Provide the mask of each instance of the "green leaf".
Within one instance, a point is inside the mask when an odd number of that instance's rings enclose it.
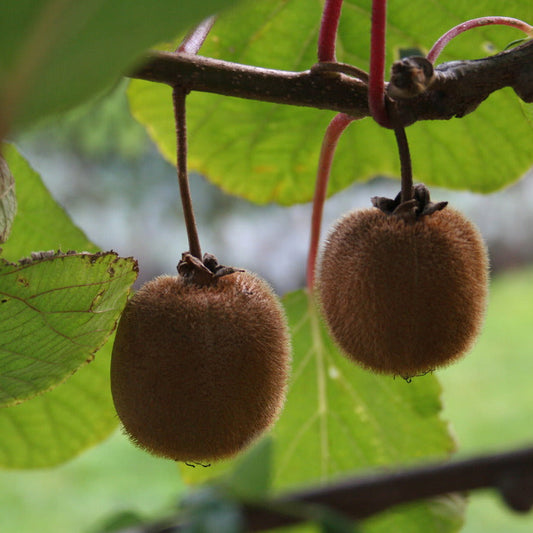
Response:
[[[237,460],[233,470],[225,477],[224,482],[230,489],[235,494],[245,499],[265,497],[270,488],[272,475],[272,466],[273,444],[271,438],[266,437],[260,441]]]
[[[137,0],[133,2],[122,0],[85,0],[81,2],[74,0],[18,0],[0,2],[0,49],[2,53],[0,64],[0,117],[18,127],[25,126],[43,117],[72,107],[107,87],[136,65],[143,51],[154,44],[171,38],[201,19],[233,4],[236,0],[157,0]],[[0,129],[7,126],[0,122]]]
[[[441,418],[440,386],[435,377],[430,375],[414,378],[411,383],[363,370],[341,355],[322,324],[315,306],[303,290],[287,295],[284,299],[293,336],[293,372],[285,409],[273,432],[275,445],[273,486],[279,488],[290,486],[326,482],[343,476],[354,475],[370,468],[403,465],[445,458],[454,450],[454,443],[448,431],[447,425]],[[407,533],[422,531],[456,531],[456,525],[462,521],[462,505],[449,505],[444,511],[441,505],[424,503],[414,506],[401,515],[401,528],[397,523],[398,518],[387,518],[389,526],[386,530],[379,524],[370,528],[363,524],[363,531],[401,531]],[[440,524],[439,528],[422,529],[422,524]]]
[[[17,264],[0,261],[0,319],[2,326],[0,345],[0,408],[19,403],[60,384],[82,365],[91,361],[95,353],[104,343],[114,328],[127,299],[130,287],[137,277],[137,262],[130,258],[121,258],[113,252],[96,254],[56,254],[52,253],[33,254],[32,258]]]
[[[0,244],[6,241],[11,231],[12,222],[16,212],[17,205],[14,180],[7,164],[0,154]]]
[[[109,341],[94,357],[94,361],[80,369],[69,379],[54,389],[15,406],[0,408],[0,467],[11,468],[36,468],[52,466],[68,460],[85,449],[98,443],[109,435],[116,427],[118,422],[111,397],[109,371],[111,344]],[[15,261],[35,250],[45,250],[58,248],[97,251],[97,247],[89,241],[80,229],[75,226],[61,207],[54,201],[36,173],[11,144],[3,146],[5,157],[16,181],[18,204],[18,210],[13,223],[13,230],[8,242],[3,245],[3,258]]]
[[[463,495],[452,494],[397,507],[373,517],[363,522],[361,530],[365,533],[387,533],[394,531],[405,533],[426,533],[430,532],[440,533],[459,532],[463,526],[467,500]]]
[[[117,427],[117,418],[112,401],[109,383],[109,369],[112,343],[108,342],[97,354],[93,362],[81,369],[65,382],[52,390],[21,404],[0,409],[0,467],[12,469],[24,469],[50,467],[68,460],[105,439]]]
[[[224,190],[258,203],[277,202],[287,205],[312,199],[321,139],[334,113],[237,99],[208,94],[192,93],[188,99],[188,120],[190,136],[190,165]],[[524,116],[523,106],[512,90],[504,90],[492,95],[473,113],[461,119],[420,122],[408,128],[416,180],[432,185],[486,192],[501,188],[522,176],[533,162],[530,144],[532,125]],[[202,55],[258,66],[288,70],[305,70],[316,62],[316,45],[322,4],[300,0],[265,0],[261,2],[243,4],[218,20],[202,49]],[[453,26],[468,19],[489,14],[499,14],[533,21],[533,4],[490,0],[468,3],[445,0],[429,3],[423,0],[391,2],[389,7],[387,41],[387,66],[397,59],[400,49],[413,48],[428,50],[439,36]],[[329,193],[333,194],[352,184],[379,175],[398,177],[400,169],[394,135],[368,118],[350,125],[340,142],[332,171]],[[145,126],[165,157],[173,163],[175,159],[175,135],[169,88],[135,80],[130,84],[129,95],[133,114]],[[347,0],[343,6],[337,43],[337,59],[368,70],[370,19],[370,3],[366,0]],[[523,36],[518,30],[501,26],[479,28],[461,35],[446,48],[439,61],[480,58],[503,49],[512,39]]]
[[[74,224],[66,212],[52,197],[42,181],[39,175],[19,153],[13,144],[3,144],[2,149],[6,161],[15,179],[18,203],[18,208],[9,240],[2,247],[2,255],[6,260],[17,261],[34,251],[56,249],[96,252],[98,248],[88,240],[84,233]]]
[[[92,533],[108,533],[121,532],[128,528],[141,527],[146,520],[137,513],[133,511],[119,511],[104,519],[101,524],[89,530]]]
[[[354,525],[354,522],[341,515],[334,513],[328,509],[324,509],[318,521],[321,533],[359,533],[360,529]]]
[[[198,490],[190,494],[182,503],[188,519],[183,528],[183,533],[234,533],[244,531],[243,524],[243,518],[238,503],[229,498],[224,494],[211,486]]]

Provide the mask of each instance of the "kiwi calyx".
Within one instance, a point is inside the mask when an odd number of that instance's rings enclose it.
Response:
[[[207,285],[215,283],[221,277],[232,274],[236,272],[242,272],[243,270],[220,265],[217,259],[214,255],[206,253],[203,256],[202,261],[188,252],[182,253],[182,258],[178,264],[177,269],[179,274],[187,281],[200,285]]]
[[[403,218],[407,221],[415,221],[423,216],[430,215],[445,208],[449,202],[431,202],[429,190],[424,184],[417,184],[413,189],[413,197],[409,200],[401,202],[401,192],[396,196],[394,200],[384,197],[374,197],[371,199],[372,205],[388,215],[394,215]]]

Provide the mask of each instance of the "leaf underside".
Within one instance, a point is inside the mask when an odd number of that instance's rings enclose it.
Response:
[[[235,4],[237,0],[169,0],[125,2],[121,0],[85,0],[81,2],[74,0],[26,0],[0,3],[0,48],[2,55],[0,66],[0,128],[7,126],[1,122],[6,119],[17,128],[28,126],[42,118],[68,109],[103,91],[136,65],[145,50],[156,43],[171,39],[203,18]]]
[[[65,461],[103,440],[117,427],[118,421],[110,395],[109,372],[111,341],[94,354],[110,334],[125,303],[128,291],[136,276],[136,264],[131,258],[119,258],[113,253],[98,254],[96,248],[50,195],[39,176],[12,145],[3,145],[3,154],[16,182],[18,208],[9,240],[2,245],[2,258],[0,262],[0,306],[2,332],[0,339],[3,349],[0,353],[0,397],[3,405],[0,409],[0,468],[36,468],[52,466]],[[32,253],[41,250],[60,249],[81,251],[74,254],[60,254],[56,252]],[[4,406],[40,393],[29,400],[9,407]],[[94,355],[94,360],[88,365],[83,364]],[[17,261],[28,256],[21,264]]]
[[[312,200],[321,140],[327,125],[334,115],[330,112],[243,100],[193,92],[188,99],[188,120],[190,136],[190,165],[224,190],[260,204],[275,202],[287,205]],[[420,122],[408,128],[415,180],[431,185],[482,192],[494,191],[519,179],[533,163],[533,156],[530,149],[532,125],[524,116],[524,106],[511,89],[505,89],[491,96],[473,113],[461,119]],[[321,4],[298,0],[266,0],[259,3],[245,3],[218,20],[201,51],[202,55],[241,63],[286,70],[306,70],[315,63]],[[533,20],[533,4],[488,0],[484,2],[459,3],[449,0],[428,3],[423,0],[412,0],[407,10],[404,3],[392,2],[388,9],[387,65],[398,59],[399,49],[414,48],[427,51],[441,34],[460,22],[489,13],[517,17],[527,21]],[[355,182],[381,176],[399,177],[400,169],[393,132],[382,128],[368,118],[351,124],[338,145],[328,192],[334,194]],[[175,163],[175,131],[173,127],[170,88],[158,84],[134,80],[130,83],[129,96],[133,114],[147,129],[166,159]],[[369,1],[347,0],[343,6],[337,42],[337,59],[368,70],[370,20]],[[445,49],[439,61],[480,58],[504,49],[509,42],[522,36],[519,30],[501,26],[479,28],[460,36]]]
[[[60,384],[82,365],[92,360],[94,354],[104,343],[114,328],[117,320],[126,302],[129,289],[137,275],[136,261],[119,257],[114,253],[88,254],[34,254],[36,259],[14,265],[3,260],[0,265],[0,408],[19,403]]]

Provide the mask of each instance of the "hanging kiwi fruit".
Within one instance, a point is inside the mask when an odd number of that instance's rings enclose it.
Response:
[[[282,306],[269,285],[255,274],[219,264],[214,255],[201,254],[191,202],[187,176],[185,118],[185,91],[175,87],[173,96],[178,136],[178,176],[190,250],[182,255],[177,276],[161,276],[145,284],[128,302],[118,326],[111,362],[111,384],[113,400],[120,420],[132,441],[153,454],[178,461],[191,462],[213,461],[233,456],[248,446],[275,422],[284,403],[290,360],[290,343],[287,322]]]
[[[480,331],[485,312],[488,289],[488,256],[482,237],[472,222],[444,202],[431,203],[428,189],[423,185],[412,186],[411,164],[404,130],[397,128],[396,132],[402,164],[402,192],[394,199],[372,198],[373,207],[349,213],[336,223],[328,238],[323,251],[316,283],[320,305],[331,335],[346,355],[357,363],[376,372],[412,377],[451,363],[469,350]]]

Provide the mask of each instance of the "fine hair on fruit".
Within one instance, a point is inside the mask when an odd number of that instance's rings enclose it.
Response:
[[[231,269],[198,284],[185,276],[161,276],[145,284],[128,303],[118,327],[111,363],[111,381],[114,404],[126,432],[135,443],[154,454],[178,461],[211,461],[233,456],[248,446],[275,422],[284,403],[290,358],[290,343],[286,319],[281,304],[268,284],[255,274]]]
[[[407,214],[392,214],[385,209],[375,207],[351,212],[336,223],[324,247],[316,285],[321,308],[331,335],[346,356],[366,368],[377,372],[411,377],[446,365],[464,355],[472,346],[482,327],[486,306],[488,287],[488,255],[482,238],[475,225],[459,212],[442,203],[423,216],[412,211]]]

